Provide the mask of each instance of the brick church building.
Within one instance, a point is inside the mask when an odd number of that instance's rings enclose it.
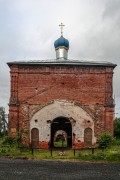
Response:
[[[71,60],[67,58],[69,47],[69,41],[62,36],[54,42],[56,54],[56,59],[52,60],[27,61],[11,62],[7,63],[10,69],[11,85],[11,92],[9,106],[9,134],[14,137],[14,136],[21,135],[22,139],[22,143],[24,146],[38,148],[43,148],[47,149],[50,145],[54,148],[54,141],[59,137],[63,137],[69,147],[74,148],[78,148],[82,146],[91,146],[95,144],[99,135],[104,132],[109,132],[113,134],[114,105],[113,98],[113,70],[116,65],[112,63],[107,62]]]

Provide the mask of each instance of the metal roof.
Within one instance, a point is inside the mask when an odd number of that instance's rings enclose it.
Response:
[[[70,65],[85,66],[102,66],[107,67],[105,66],[109,67],[108,66],[112,67],[116,67],[117,65],[110,62],[104,61],[92,61],[78,60],[66,59],[68,60],[61,59],[63,60],[57,59],[51,59],[47,60],[37,60],[21,61],[15,61],[6,63],[10,66],[13,65]]]

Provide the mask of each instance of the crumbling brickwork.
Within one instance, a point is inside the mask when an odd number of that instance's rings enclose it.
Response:
[[[36,64],[32,65],[30,64],[8,63],[10,68],[11,82],[11,93],[9,107],[9,134],[12,136],[16,136],[19,132],[22,136],[22,141],[24,145],[29,146],[31,145],[31,127],[30,123],[33,116],[39,111],[43,108],[51,104],[56,100],[62,100],[73,103],[82,109],[87,113],[91,120],[87,120],[81,115],[84,120],[80,122],[85,124],[79,128],[83,129],[92,127],[94,132],[94,136],[96,140],[100,133],[105,132],[109,132],[113,135],[114,102],[113,104],[113,89],[112,85],[113,75],[113,70],[116,65],[110,66],[101,66],[87,65],[51,64]],[[83,139],[83,143],[81,139],[75,144],[75,138],[73,133],[72,136],[72,146],[77,147],[84,146],[84,136]],[[48,148],[50,140],[50,133],[48,133],[48,142],[43,141],[39,143],[41,148]],[[44,126],[52,122],[52,119],[48,119],[49,123],[45,122]],[[73,122],[72,126],[79,119],[75,119],[69,122]],[[94,141],[92,144],[96,143]]]

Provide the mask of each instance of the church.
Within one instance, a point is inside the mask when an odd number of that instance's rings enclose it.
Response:
[[[74,148],[87,147],[95,145],[101,133],[106,132],[113,134],[114,107],[113,94],[113,71],[116,65],[109,62],[87,61],[75,60],[68,59],[69,41],[63,37],[63,33],[61,29],[61,36],[54,42],[54,46],[56,54],[56,58],[52,60],[24,61],[16,61],[7,63],[10,69],[11,85],[9,107],[9,135],[13,137],[20,135],[22,139],[23,146],[28,147],[48,149],[50,147],[55,147],[55,141],[58,141],[60,137],[66,142],[66,147]]]

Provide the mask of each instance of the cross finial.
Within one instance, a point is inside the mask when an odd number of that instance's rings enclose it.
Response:
[[[63,27],[66,26],[62,23],[59,25],[61,29],[61,36],[63,36]]]

